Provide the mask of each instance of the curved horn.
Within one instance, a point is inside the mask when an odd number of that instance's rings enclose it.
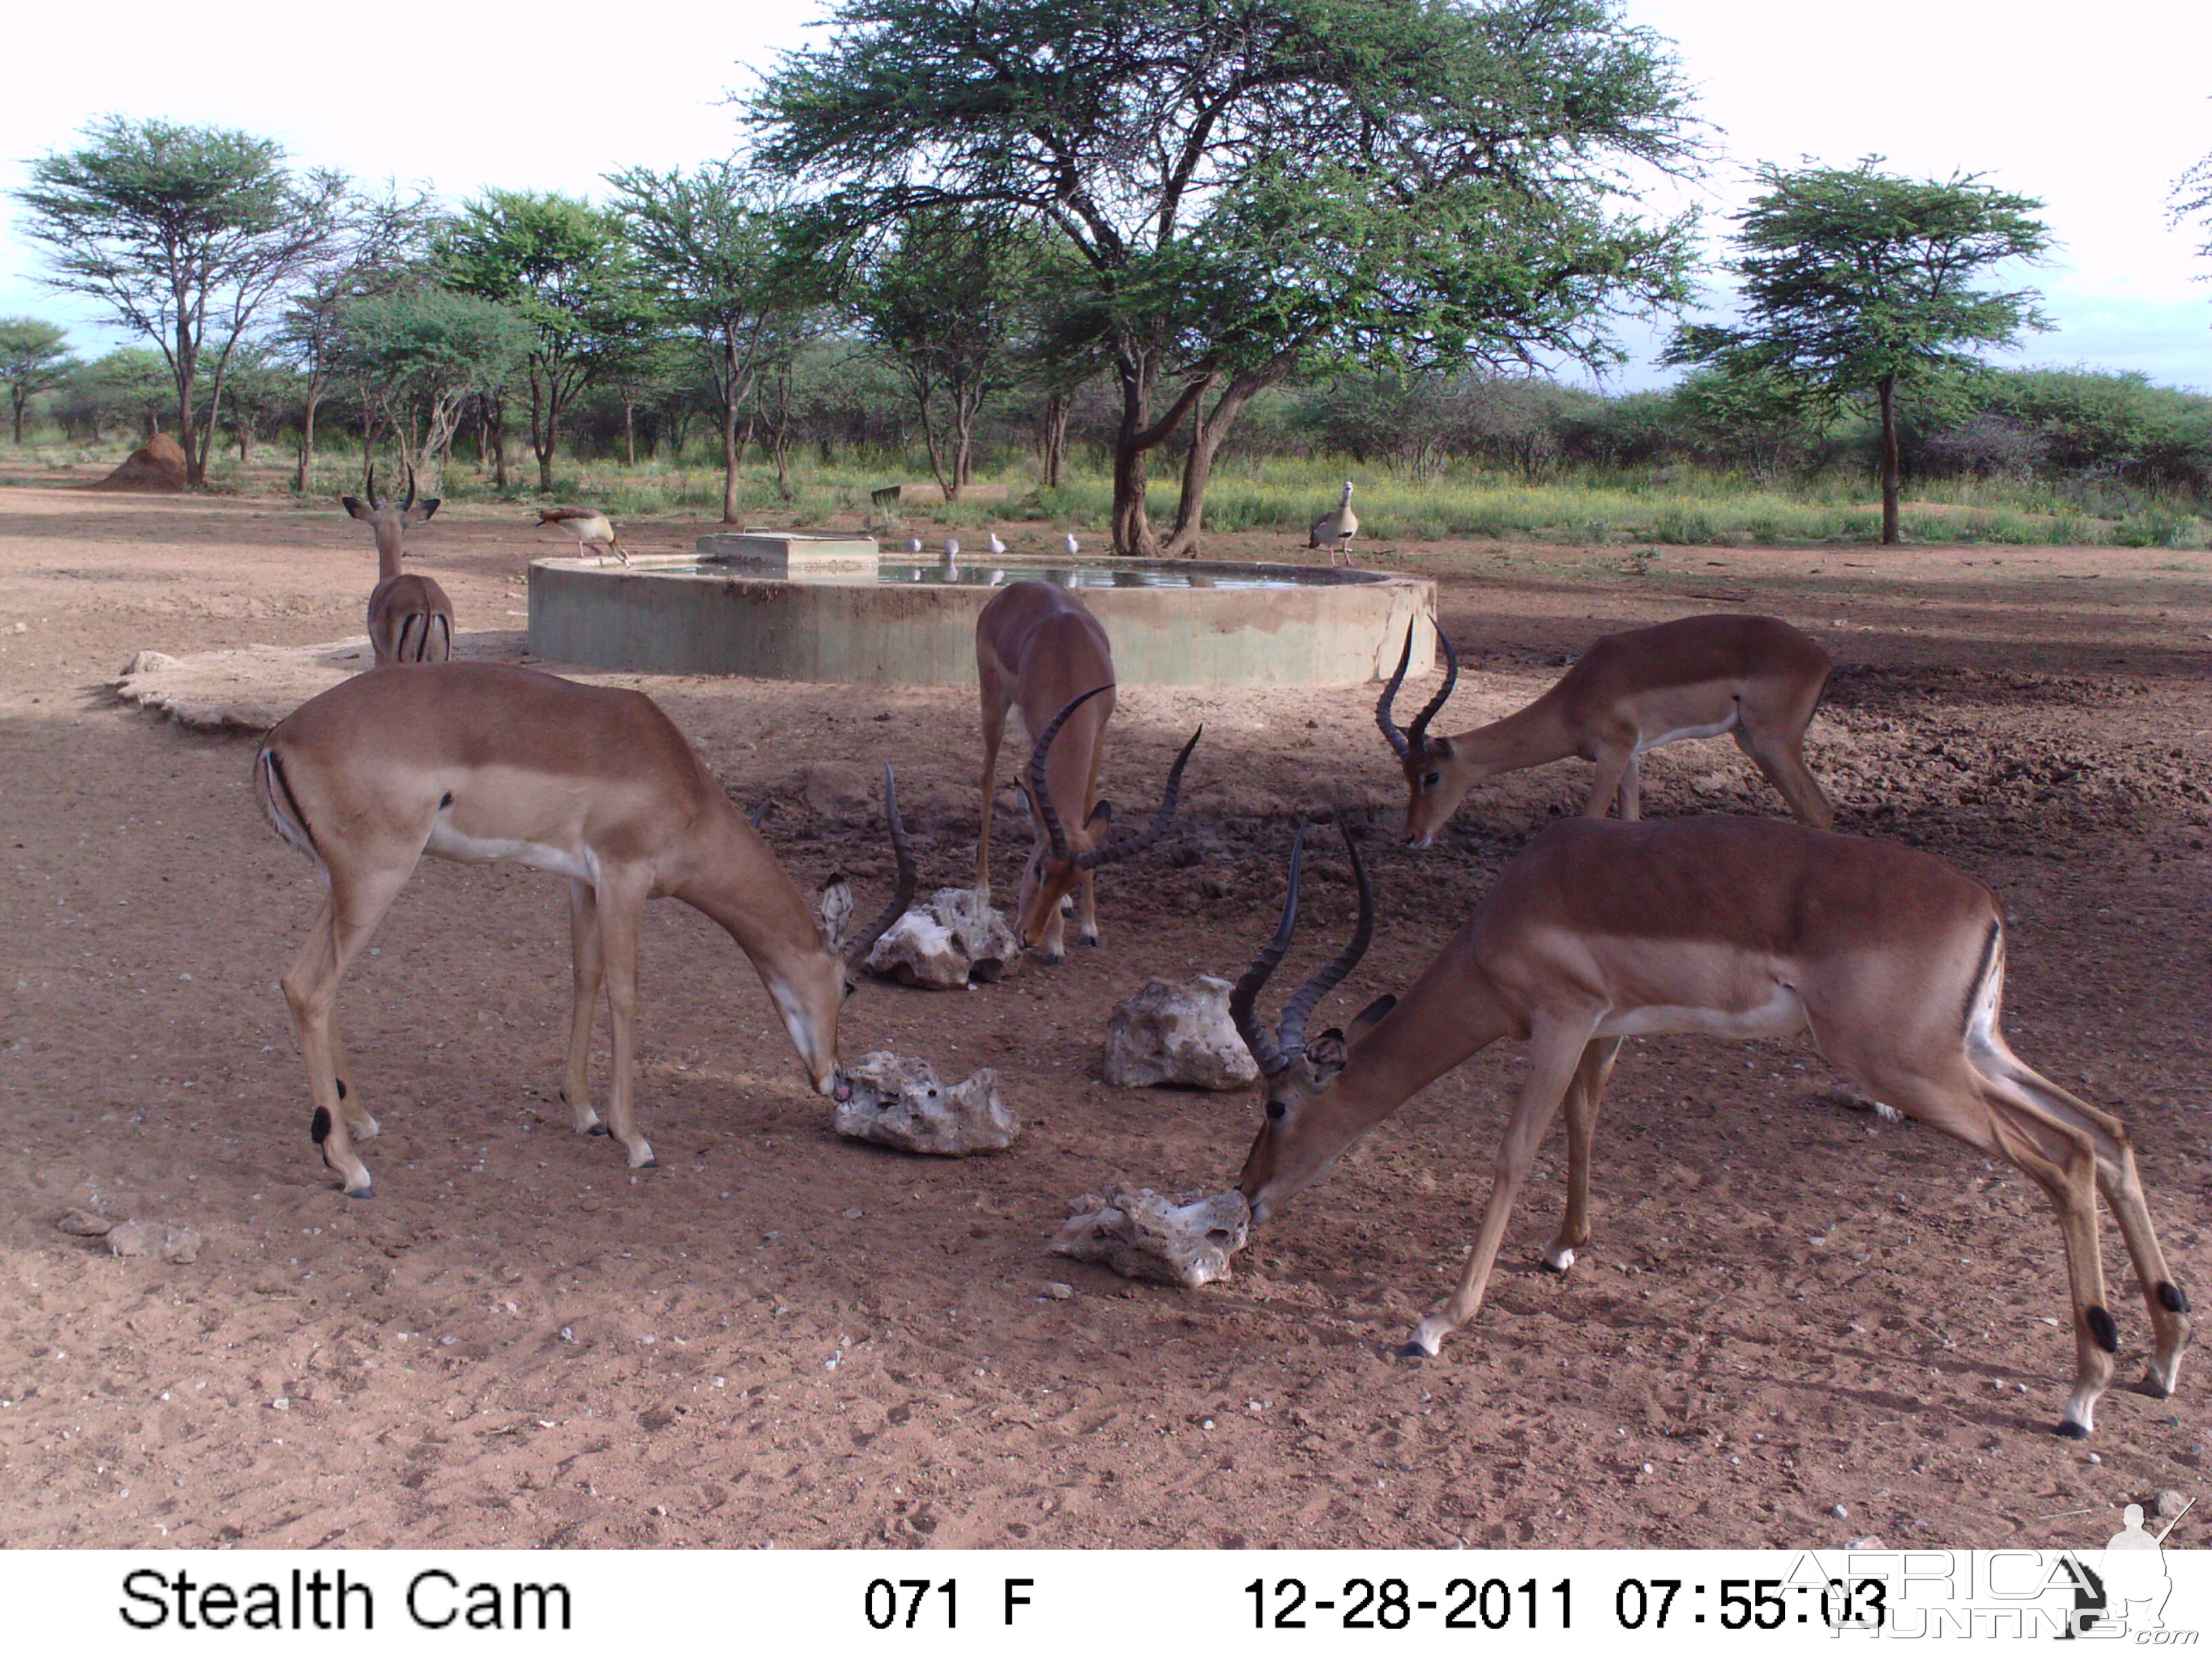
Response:
[[[896,862],[897,881],[895,896],[872,923],[848,946],[845,955],[848,966],[852,972],[860,972],[877,942],[909,908],[916,889],[916,866],[897,806],[895,778],[890,765],[884,766],[886,818]]]
[[[1449,637],[1438,624],[1437,628],[1437,637],[1445,654],[1447,668],[1443,684],[1428,704],[1425,706],[1406,733],[1409,743],[1417,752],[1425,748],[1427,725],[1442,708],[1455,687],[1457,672],[1455,653]]]
[[[1393,703],[1409,665],[1411,647],[1417,620],[1409,623],[1405,643],[1399,663],[1388,681],[1376,708],[1376,719],[1378,726],[1395,753],[1402,759],[1412,752],[1412,744],[1407,736],[1395,723],[1392,718]]]
[[[380,509],[381,505],[374,488],[373,463],[365,463],[365,491],[368,503],[372,510]]]
[[[1283,1051],[1290,1056],[1303,1053],[1304,1024],[1319,1000],[1344,979],[1363,957],[1371,941],[1375,911],[1370,882],[1348,824],[1339,825],[1354,873],[1359,901],[1358,916],[1352,939],[1345,950],[1307,981],[1285,1006],[1279,1025],[1279,1041]]]
[[[1036,739],[1029,770],[1032,802],[1048,833],[1052,856],[1061,862],[1070,861],[1071,856],[1061,823],[1052,803],[1044,769],[1047,755],[1058,732],[1074,710],[1089,699],[1113,688],[1112,681],[1076,696],[1058,713]]]
[[[1146,850],[1159,841],[1171,825],[1178,799],[1184,768],[1203,731],[1202,723],[1183,746],[1169,775],[1161,806],[1150,827],[1136,835],[1076,855],[1073,860],[1079,869],[1090,870],[1108,863],[1118,861]]]
[[[416,480],[413,467],[409,464],[406,468],[407,478],[407,491],[405,499],[402,505],[401,511],[403,514],[412,508],[416,496]]]
[[[1288,1069],[1292,1057],[1283,1054],[1255,1012],[1257,997],[1286,952],[1294,933],[1297,910],[1304,824],[1302,819],[1296,830],[1289,863],[1288,885],[1278,929],[1233,988],[1229,1005],[1233,1024],[1265,1076],[1273,1078]]]

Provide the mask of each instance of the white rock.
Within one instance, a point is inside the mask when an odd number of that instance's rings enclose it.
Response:
[[[1080,1260],[1101,1261],[1125,1277],[1194,1288],[1230,1275],[1230,1258],[1246,1243],[1250,1214],[1243,1195],[1234,1190],[1208,1197],[1192,1194],[1174,1200],[1152,1190],[1116,1185],[1104,1196],[1085,1194],[1049,1244],[1053,1252]]]
[[[852,1090],[850,1098],[836,1106],[832,1123],[839,1133],[919,1153],[955,1157],[1004,1150],[1019,1133],[1019,1121],[997,1096],[994,1071],[981,1069],[958,1085],[945,1086],[927,1063],[880,1051],[867,1054],[842,1072]]]
[[[113,1230],[114,1223],[108,1218],[94,1214],[81,1208],[71,1207],[55,1224],[60,1231],[75,1236],[88,1237],[104,1237]]]
[[[1227,1006],[1233,987],[1225,980],[1202,975],[1182,988],[1153,981],[1113,1009],[1106,1030],[1103,1075],[1115,1086],[1141,1087],[1166,1084],[1220,1091],[1248,1086],[1258,1077],[1258,1067],[1235,1027]]]
[[[119,678],[176,667],[180,659],[172,655],[151,649],[141,649],[124,665]]]
[[[962,989],[972,983],[989,983],[1017,970],[1022,957],[1018,943],[1003,913],[988,907],[978,919],[973,890],[949,888],[937,890],[926,903],[908,911],[877,942],[865,964],[870,971],[922,989]]]

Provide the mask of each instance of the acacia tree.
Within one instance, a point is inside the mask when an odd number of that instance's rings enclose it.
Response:
[[[1115,442],[1113,544],[1123,553],[1158,550],[1144,505],[1150,454],[1212,396],[1194,429],[1172,549],[1194,544],[1212,459],[1252,395],[1300,368],[1378,357],[1410,364],[1555,352],[1596,362],[1611,355],[1603,325],[1610,305],[1677,297],[1689,252],[1687,220],[1648,227],[1614,216],[1632,162],[1672,168],[1695,153],[1685,93],[1662,41],[1624,22],[1607,0],[840,0],[825,45],[789,55],[747,107],[763,166],[821,185],[826,210],[854,230],[939,209],[993,209],[1025,217],[1066,242],[1079,257],[1097,333],[1085,345],[1111,356],[1121,405]]]
[[[203,487],[215,411],[230,358],[262,308],[328,246],[348,186],[343,175],[324,169],[294,179],[279,143],[235,131],[108,116],[87,129],[83,148],[33,161],[31,186],[14,193],[27,210],[24,230],[49,250],[51,289],[94,298],[161,348],[172,374],[188,487]],[[213,369],[205,402],[196,402],[204,356],[211,352]]]
[[[631,347],[650,307],[641,280],[632,264],[620,219],[580,199],[555,193],[495,191],[468,204],[439,240],[436,254],[448,287],[512,307],[531,325],[534,340],[523,368],[531,393],[532,442],[538,464],[540,491],[550,493],[561,420],[574,399]]]
[[[882,251],[851,289],[848,301],[863,336],[878,359],[898,370],[914,396],[933,472],[950,502],[971,480],[975,424],[990,394],[1011,384],[1020,331],[1032,312],[1030,288],[1038,269],[1032,240],[1000,218],[945,210],[917,213],[898,225],[895,241]]]
[[[380,195],[350,198],[343,206],[325,252],[306,267],[289,295],[276,331],[277,344],[302,375],[302,405],[294,489],[301,494],[307,489],[314,458],[317,416],[329,380],[342,309],[351,302],[393,289],[420,267],[427,250],[434,214],[429,196],[419,190],[404,198],[395,185],[387,185]]]
[[[30,398],[64,384],[82,364],[68,350],[64,329],[31,317],[0,318],[0,384],[6,385],[13,416],[13,441],[19,447],[22,445],[26,408]]]
[[[503,382],[528,353],[532,339],[530,325],[511,307],[425,284],[354,301],[344,308],[332,362],[362,386],[364,398],[392,428],[404,462],[416,471],[423,489],[435,492],[453,434],[471,399]]]
[[[780,338],[777,321],[797,305],[802,280],[788,254],[781,202],[732,162],[708,162],[693,173],[635,168],[606,178],[660,311],[704,345],[721,427],[724,472],[722,522],[737,523],[741,415],[753,402],[766,355]]]
[[[1882,157],[1868,156],[1851,169],[1758,167],[1763,191],[1735,220],[1741,257],[1730,268],[1741,284],[1741,326],[1693,325],[1677,331],[1665,360],[1676,364],[1711,364],[1724,374],[1793,386],[1831,408],[1845,398],[1873,399],[1880,422],[1884,544],[1899,543],[1901,473],[1895,406],[1899,389],[1932,384],[1980,366],[1969,346],[2011,346],[2024,328],[2047,329],[2032,290],[1997,292],[1972,286],[1987,269],[2008,260],[2037,258],[2051,246],[2050,232],[2032,216],[2041,202],[1982,185],[1977,174],[1919,182],[1876,172]]]

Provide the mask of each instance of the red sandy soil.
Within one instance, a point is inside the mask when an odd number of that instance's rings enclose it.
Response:
[[[306,1078],[276,981],[313,915],[316,882],[253,809],[248,736],[199,733],[117,701],[109,684],[133,653],[320,642],[360,633],[374,551],[335,506],[0,489],[0,855],[6,857],[0,1092],[12,1129],[0,1182],[0,1540],[12,1546],[1449,1546],[2084,1544],[2118,1524],[2060,1513],[2202,1490],[2203,1373],[2165,1402],[2116,1387],[2086,1444],[2051,1436],[2072,1366],[2058,1231],[2028,1181],[1930,1133],[1850,1106],[1806,1042],[1632,1042],[1601,1121],[1593,1243],[1565,1279],[1539,1271],[1564,1175],[1556,1137],[1522,1199],[1482,1315],[1426,1365],[1390,1353],[1456,1275],[1522,1056],[1504,1043],[1434,1085],[1260,1233],[1230,1280],[1194,1293],[1130,1283],[1042,1251],[1076,1197],[1121,1176],[1173,1193],[1231,1182],[1257,1119],[1255,1097],[1109,1090],[1097,1077],[1108,1010],[1149,979],[1238,971],[1272,925],[1292,818],[1334,811],[1390,846],[1403,788],[1371,722],[1372,688],[1288,694],[1125,690],[1105,769],[1117,800],[1148,803],[1182,735],[1206,720],[1185,799],[1192,852],[1113,868],[1098,883],[1105,949],[964,995],[866,986],[847,1007],[846,1054],[892,1047],[956,1077],[988,1063],[1029,1127],[1009,1154],[962,1163],[915,1159],[835,1138],[751,973],[718,930],[673,903],[648,914],[641,1023],[641,1117],[664,1167],[634,1176],[607,1139],[574,1136],[555,1095],[568,977],[562,884],[522,868],[425,863],[345,988],[344,1029],[382,1137],[364,1145],[378,1196],[348,1202],[308,1143]],[[1369,550],[1376,565],[1433,573],[1466,670],[1449,730],[1525,702],[1598,633],[1707,609],[1756,608],[1812,630],[1842,662],[1808,749],[1847,829],[1929,847],[1996,888],[2013,917],[2008,1030],[2028,1061],[2130,1120],[2164,1244],[2183,1280],[2212,1291],[2206,987],[2212,600],[2201,556],[2094,550],[1667,549],[1645,573],[1620,549],[1442,544]],[[805,890],[843,866],[872,907],[889,872],[869,779],[893,758],[929,885],[967,884],[976,811],[972,693],[594,675],[657,695],[742,803],[775,797],[769,837]],[[1488,786],[1430,852],[1379,851],[1380,939],[1322,1020],[1407,982],[1535,827],[1581,805],[1588,769],[1571,762]],[[410,538],[469,633],[522,629],[526,512],[452,508]],[[1780,812],[1731,744],[1696,743],[1647,759],[1647,812]],[[196,1263],[118,1258],[55,1225],[71,1206],[191,1225],[205,1237]],[[1288,978],[1338,946],[1352,899],[1326,859]],[[2148,1326],[2115,1230],[2104,1235],[2126,1382],[2139,1374]],[[702,526],[634,526],[639,547],[673,550]],[[1278,539],[1228,537],[1212,551],[1289,557]]]

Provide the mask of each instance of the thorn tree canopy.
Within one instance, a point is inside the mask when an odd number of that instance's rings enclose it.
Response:
[[[553,491],[552,470],[561,420],[575,398],[616,359],[628,353],[651,320],[653,307],[633,264],[620,216],[563,194],[495,191],[469,204],[438,240],[434,253],[447,287],[514,307],[532,325],[535,339],[525,364],[532,398],[532,434],[542,493]]]
[[[1112,542],[1124,554],[1158,550],[1144,509],[1148,455],[1200,408],[1172,549],[1194,544],[1211,459],[1249,398],[1299,368],[1427,366],[1561,354],[1595,362],[1613,356],[1605,325],[1614,311],[1680,297],[1690,247],[1687,219],[1650,226],[1614,214],[1636,168],[1676,170],[1698,154],[1686,94],[1665,41],[1623,21],[1613,0],[836,0],[826,43],[788,56],[745,107],[763,167],[821,188],[826,212],[854,234],[939,209],[1012,210],[1060,236],[1078,253],[1099,337],[1120,383]]]
[[[82,149],[33,161],[31,185],[14,193],[26,210],[25,233],[50,250],[49,288],[96,299],[161,349],[173,379],[188,487],[203,487],[213,416],[229,359],[261,307],[319,254],[330,237],[347,185],[342,174],[317,169],[295,180],[280,144],[240,131],[110,115],[87,128]],[[204,351],[214,351],[213,384],[203,406],[194,401]]]
[[[778,319],[805,304],[797,289],[808,285],[818,298],[819,279],[798,270],[787,246],[781,196],[729,162],[708,162],[690,174],[637,167],[604,176],[616,192],[614,204],[665,316],[695,334],[706,348],[722,434],[724,481],[721,521],[737,524],[740,414],[751,399],[766,357],[776,341]]]
[[[1899,386],[1981,366],[1971,346],[2011,346],[2024,328],[2047,329],[2031,289],[2002,293],[1972,286],[1984,271],[2007,260],[2039,258],[2053,240],[2033,214],[2043,203],[1984,186],[1974,174],[1919,182],[1876,172],[1884,157],[1869,155],[1852,168],[1759,167],[1763,191],[1736,219],[1741,257],[1730,268],[1741,284],[1741,326],[1690,325],[1677,331],[1665,360],[1674,364],[1710,364],[1727,374],[1766,377],[1802,387],[1826,403],[1872,396],[1881,421],[1884,544],[1899,543],[1899,465],[1894,398]]]
[[[17,447],[22,446],[26,409],[30,398],[63,384],[82,365],[68,349],[64,329],[33,317],[0,317],[0,385],[6,386],[13,416],[13,441]]]

